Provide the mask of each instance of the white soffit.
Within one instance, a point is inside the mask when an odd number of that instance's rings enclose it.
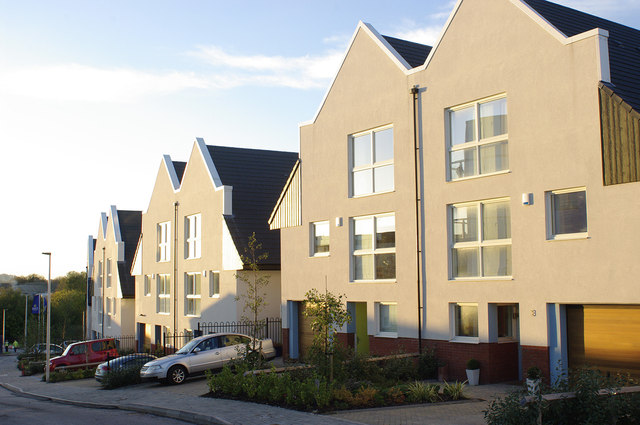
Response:
[[[179,191],[180,187],[180,181],[178,178],[170,156],[168,155],[163,155],[163,162],[165,166],[165,169],[170,179],[174,193]]]

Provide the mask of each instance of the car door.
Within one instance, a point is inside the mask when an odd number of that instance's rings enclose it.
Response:
[[[240,335],[235,335],[231,334],[220,337],[224,343],[223,363],[227,363],[241,356],[250,340],[250,339],[244,336]]]
[[[220,362],[218,361],[220,354],[219,350],[218,337],[210,337],[202,341],[194,348],[192,352],[188,354],[188,361],[191,373],[195,372],[199,372],[216,367],[215,365]]]

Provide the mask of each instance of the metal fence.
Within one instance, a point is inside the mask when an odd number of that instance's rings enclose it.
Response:
[[[115,340],[118,351],[131,351],[135,352],[138,351],[137,346],[137,340],[135,335],[120,335],[116,336],[107,336],[104,338],[112,338]]]
[[[187,331],[185,332],[179,332],[175,333],[165,332],[163,335],[163,340],[162,342],[165,355],[171,354],[178,350],[188,343],[192,339],[195,337],[194,332]]]
[[[199,322],[197,331],[199,335],[209,334],[223,332],[229,332],[240,333],[249,335],[253,335],[254,323],[249,321],[240,321],[236,322],[233,321],[229,322]],[[279,318],[268,318],[257,322],[257,334],[260,339],[270,338],[274,344],[282,344],[282,320]]]

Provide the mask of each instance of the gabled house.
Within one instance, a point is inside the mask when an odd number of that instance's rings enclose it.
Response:
[[[267,304],[260,318],[280,317],[280,243],[279,232],[270,230],[267,223],[268,216],[293,165],[298,157],[297,153],[213,146],[209,146],[201,139],[196,139],[187,163],[175,163],[166,155],[160,166],[149,205],[142,218],[142,233],[138,245],[132,272],[136,277],[136,334],[141,348],[159,345],[164,334],[192,334],[201,322],[233,322],[242,320],[244,302],[235,298],[244,294],[245,284],[240,278],[247,265],[243,258],[250,237],[254,232],[263,252],[269,253],[268,258],[260,262],[260,271],[256,275],[269,277]]]
[[[593,364],[608,373],[625,372],[640,376],[640,295],[635,284],[640,271],[636,256],[638,198],[640,175],[640,31],[542,0],[459,0],[433,48],[412,45],[377,34],[371,26],[360,23],[340,69],[313,121],[300,127],[300,164],[293,172],[270,219],[272,227],[282,229],[282,299],[289,356],[299,357],[308,342],[307,324],[300,313],[306,288],[314,287],[345,295],[354,320],[338,335],[358,350],[378,354],[432,347],[448,363],[450,378],[464,379],[465,362],[473,357],[481,362],[480,382],[518,380],[529,366],[538,365],[552,381],[569,368]],[[410,53],[422,53],[411,63]]]
[[[133,335],[135,315],[135,279],[130,272],[137,243],[140,236],[141,226],[141,211],[118,210],[113,204],[108,213],[101,213],[99,228],[96,238],[89,236],[88,251],[88,279],[87,338],[99,338],[105,336]]]

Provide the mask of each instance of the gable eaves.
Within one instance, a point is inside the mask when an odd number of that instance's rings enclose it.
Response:
[[[163,162],[165,167],[165,171],[166,171],[170,180],[174,193],[178,192],[180,189],[180,181],[174,168],[173,163],[169,155],[163,155]]]
[[[122,242],[121,232],[120,228],[119,219],[117,208],[115,205],[111,205],[110,208],[110,213],[112,220],[112,225],[114,233],[114,238],[117,244],[118,243]]]
[[[398,67],[402,71],[407,75],[411,69],[411,67],[405,59],[385,40],[383,36],[379,34],[371,24],[360,21],[348,45],[348,46],[336,73],[333,78],[313,118],[308,121],[300,123],[298,127],[301,127],[315,123],[333,87],[351,49],[360,30],[367,34]]]
[[[142,251],[143,237],[142,232],[139,237],[133,259],[132,264],[130,271],[131,276],[137,276],[142,275]]]
[[[213,159],[210,154],[210,152],[203,138],[196,138],[196,144],[201,155],[201,157],[207,169],[209,177],[215,191],[223,190],[223,200],[222,211],[223,215],[232,215],[232,195],[233,187],[228,185],[223,185],[222,181],[216,168]]]
[[[588,31],[568,37],[523,0],[508,0],[514,5],[528,16],[542,28],[564,45],[568,45],[592,37],[596,37],[598,42],[596,54],[599,67],[599,81],[610,82],[610,69],[608,47],[608,41],[609,33],[606,29],[598,28],[594,28]]]

